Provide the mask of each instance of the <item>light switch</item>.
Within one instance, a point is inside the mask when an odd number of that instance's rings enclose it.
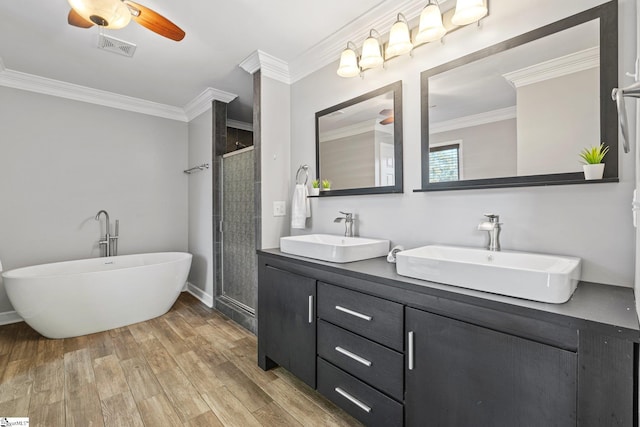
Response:
[[[286,202],[284,201],[274,201],[273,204],[273,215],[274,217],[285,216],[286,214],[285,209],[286,211]]]

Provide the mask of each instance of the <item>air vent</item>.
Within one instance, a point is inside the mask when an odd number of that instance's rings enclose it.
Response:
[[[109,36],[103,34],[99,34],[98,41],[98,48],[122,55],[129,57],[132,57],[136,49],[136,45],[132,43]]]

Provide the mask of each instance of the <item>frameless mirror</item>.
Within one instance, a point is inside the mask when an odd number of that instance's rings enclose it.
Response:
[[[422,73],[422,172],[423,190],[433,190],[584,183],[585,181],[579,156],[581,149],[604,143],[611,148],[605,159],[605,174],[602,182],[618,181],[618,134],[616,126],[615,106],[609,95],[617,83],[617,3],[613,1],[517,37]]]
[[[318,179],[331,181],[330,190],[319,192],[322,196],[391,193],[403,192],[402,155],[402,89],[401,82],[397,82],[316,113],[316,169],[318,173]]]

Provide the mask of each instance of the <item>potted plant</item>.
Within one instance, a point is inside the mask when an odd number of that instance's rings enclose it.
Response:
[[[323,179],[322,182],[322,190],[325,191],[329,191],[331,188],[331,183],[329,180],[325,179]]]
[[[312,196],[318,196],[319,194],[320,188],[320,182],[318,179],[314,179],[311,183],[312,186],[310,194]]]
[[[609,146],[605,146],[603,141],[599,146],[594,146],[589,148],[585,148],[580,152],[580,156],[584,163],[583,167],[585,178],[586,180],[602,179],[605,165],[602,161],[609,150]]]

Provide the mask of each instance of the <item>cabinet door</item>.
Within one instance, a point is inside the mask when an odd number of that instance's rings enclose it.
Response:
[[[316,327],[315,310],[316,280],[268,266],[261,266],[258,289],[258,347],[259,365],[264,369],[272,366],[274,362],[280,365],[314,388],[316,384]]]
[[[405,409],[406,425],[463,426],[576,426],[576,384],[577,366],[575,353],[418,310],[406,308],[406,323],[407,352]]]

